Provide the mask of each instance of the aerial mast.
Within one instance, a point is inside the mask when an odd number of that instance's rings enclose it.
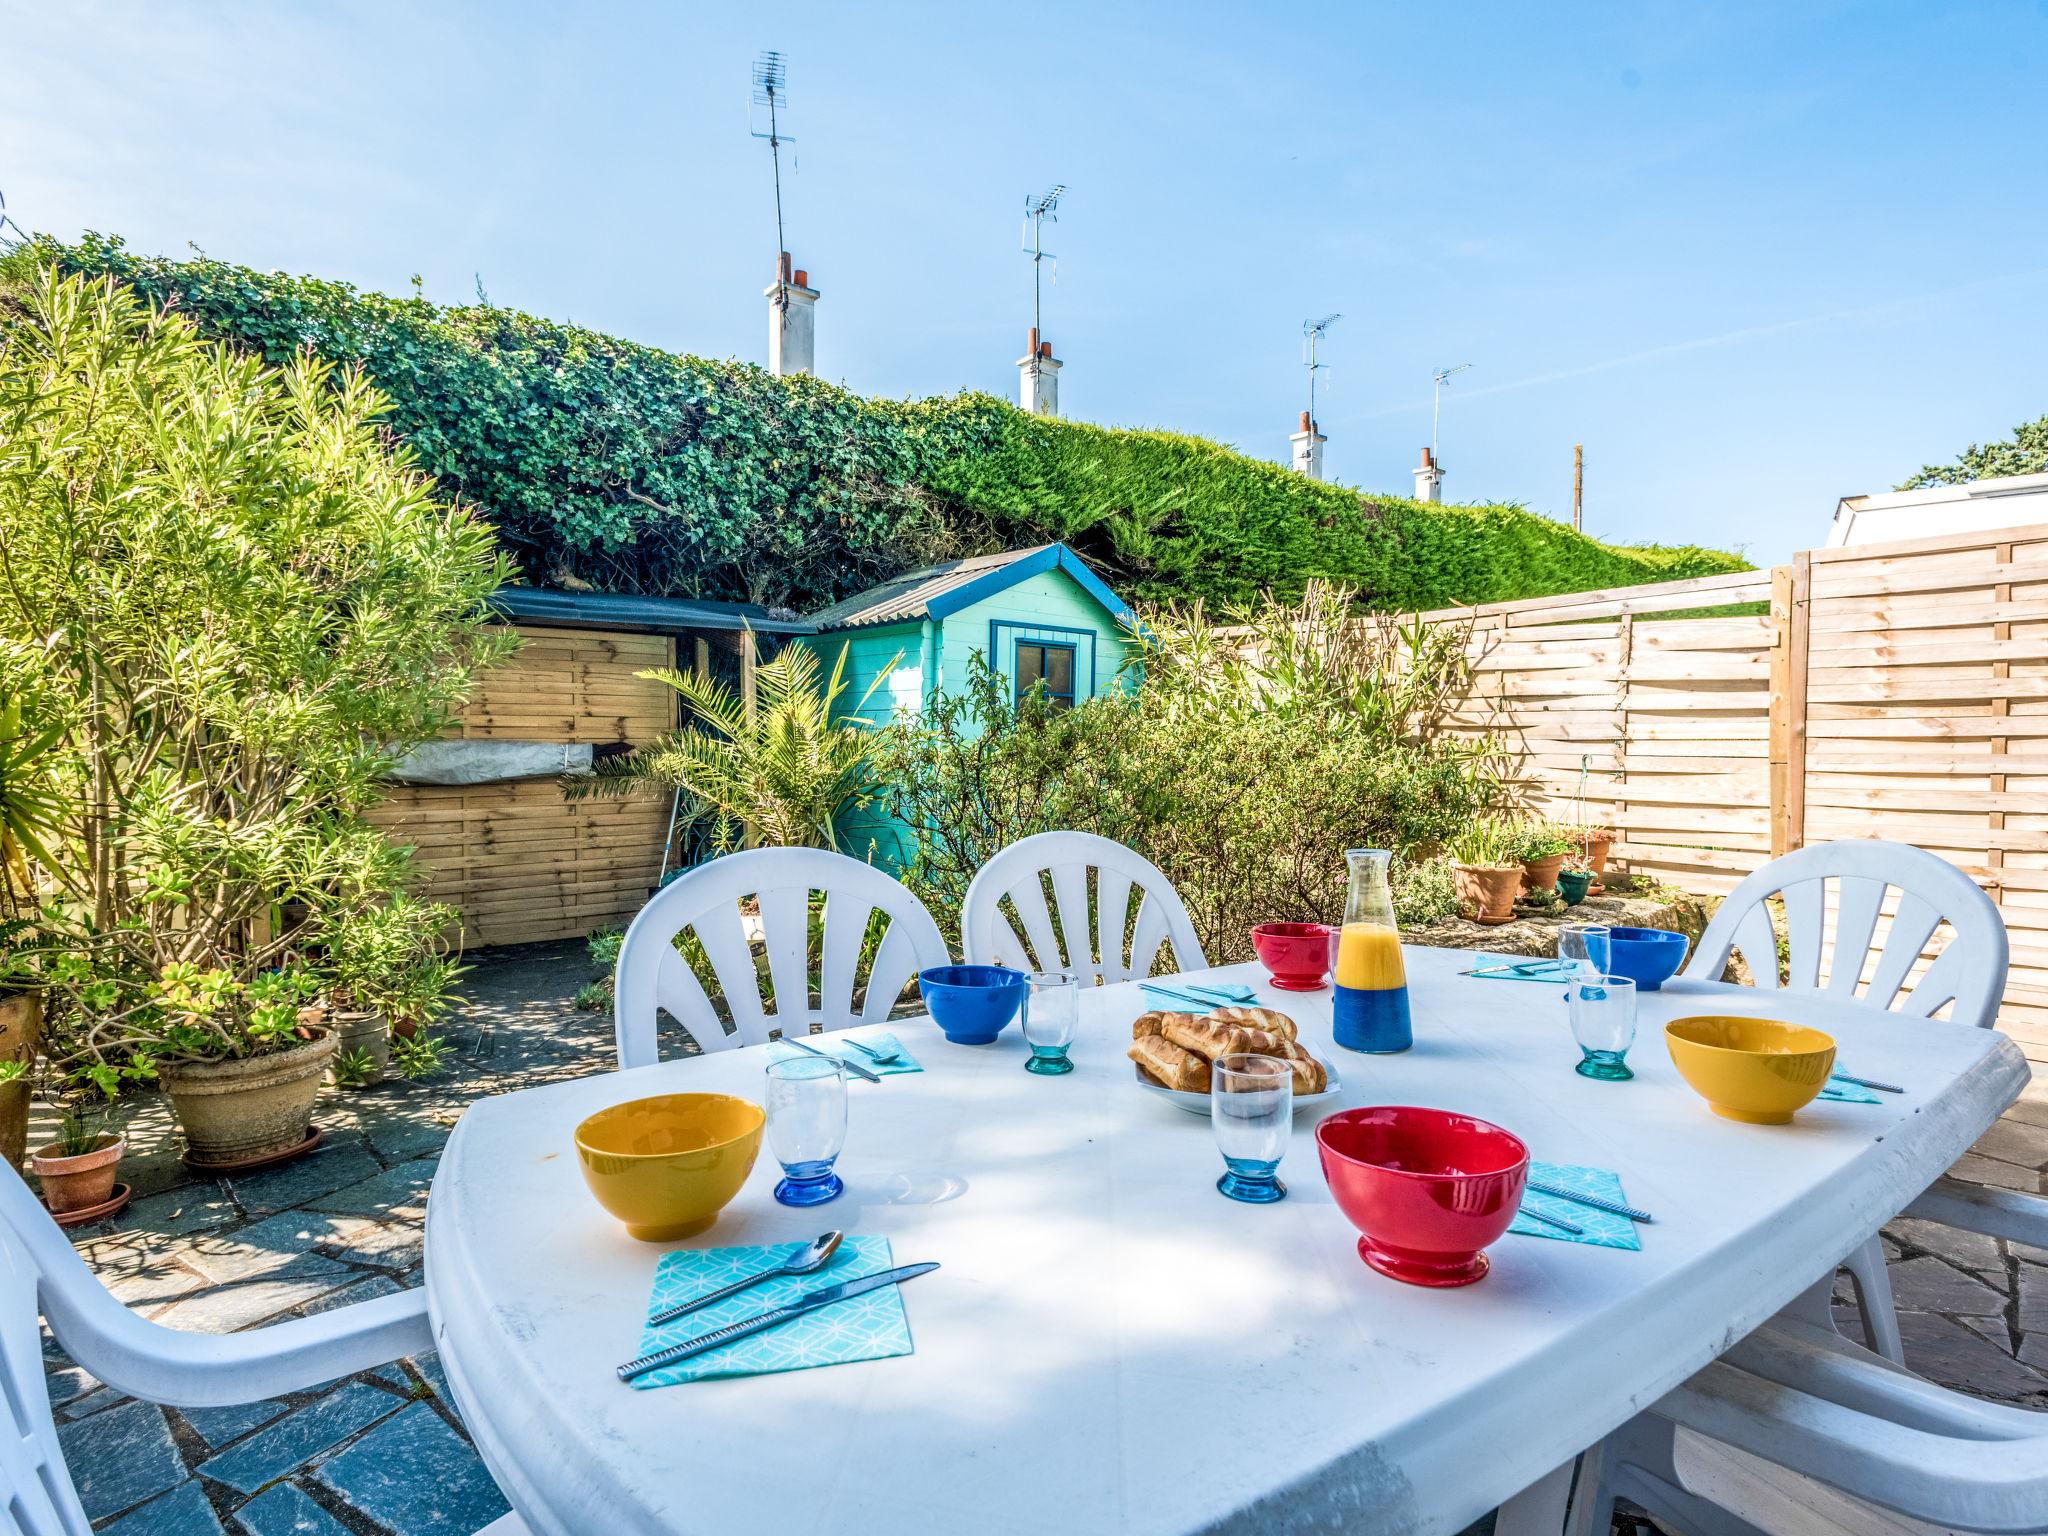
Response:
[[[1456,374],[1472,367],[1470,362],[1449,367],[1439,367],[1433,372],[1434,388],[1432,424],[1431,459],[1441,462],[1438,447],[1438,430],[1442,388]]]
[[[1329,366],[1318,361],[1318,346],[1330,328],[1342,318],[1341,314],[1333,312],[1315,321],[1304,320],[1302,330],[1304,339],[1303,358],[1308,378],[1308,417],[1311,427],[1317,423],[1316,402],[1316,373]]]
[[[750,132],[753,137],[765,140],[770,148],[773,176],[776,235],[777,307],[787,312],[789,274],[784,267],[784,254],[787,250],[780,178],[780,149],[784,143],[795,143],[794,137],[780,131],[780,114],[787,107],[786,63],[779,51],[766,50],[757,57],[752,70],[753,93]],[[765,109],[766,131],[757,127],[760,109]]]

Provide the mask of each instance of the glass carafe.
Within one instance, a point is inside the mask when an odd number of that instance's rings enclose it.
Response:
[[[1392,1053],[1409,1049],[1412,1039],[1408,992],[1388,877],[1391,854],[1389,850],[1348,850],[1349,885],[1334,974],[1333,1032],[1336,1045],[1368,1053]]]

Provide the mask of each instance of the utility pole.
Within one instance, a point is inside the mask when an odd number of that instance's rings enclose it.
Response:
[[[1575,532],[1582,532],[1583,456],[1583,446],[1575,443],[1574,457],[1572,511],[1572,527]]]

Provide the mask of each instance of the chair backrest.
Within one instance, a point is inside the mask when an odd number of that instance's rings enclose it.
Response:
[[[2009,949],[2006,931],[1996,905],[1966,874],[1940,858],[1916,847],[1878,840],[1844,840],[1808,846],[1771,861],[1744,879],[1719,907],[1682,973],[1689,978],[1719,980],[1731,952],[1740,950],[1758,987],[1780,987],[1777,940],[1766,900],[1782,896],[1788,938],[1788,988],[1928,1017],[1952,1001],[1952,1021],[1987,1027],[1993,1024],[2005,986]],[[1873,966],[1867,962],[1889,888],[1899,890],[1895,912]],[[1947,923],[1949,938],[1923,974],[1907,986],[1912,970],[1938,928]],[[1827,882],[1837,883],[1832,958],[1826,957]],[[1823,958],[1829,958],[1826,983],[1820,981]]]
[[[41,1298],[66,1288],[86,1302],[88,1289],[110,1308],[120,1308],[86,1267],[19,1176],[11,1168],[0,1172],[0,1384],[4,1384],[4,1399],[0,1399],[0,1536],[87,1536],[90,1528],[63,1456],[49,1402],[38,1318],[45,1306]]]
[[[1073,973],[1097,985],[1150,976],[1162,942],[1171,944],[1178,971],[1200,970],[1208,966],[1185,906],[1163,873],[1137,853],[1109,839],[1080,831],[1052,831],[1023,838],[992,856],[970,884],[963,903],[961,921],[962,946],[966,961]],[[1135,886],[1141,898],[1132,922],[1130,896]],[[1007,900],[1016,918],[1003,909]]]
[[[885,1020],[909,979],[925,967],[944,965],[951,959],[937,925],[914,895],[883,872],[844,855],[810,848],[768,848],[728,854],[691,871],[659,890],[636,916],[622,942],[617,961],[614,1011],[619,1063],[623,1070],[657,1062],[656,1011],[667,1011],[705,1051],[762,1043],[778,1028],[785,1035],[807,1035],[813,1022],[829,1029]],[[685,933],[695,936],[736,1029],[728,1035],[710,997],[675,943]],[[757,903],[759,940],[765,950],[774,1011],[763,1000],[750,923],[740,905],[750,897]],[[812,1006],[811,909],[813,892],[823,896],[816,1007]],[[864,943],[875,914],[886,920],[856,1010]]]

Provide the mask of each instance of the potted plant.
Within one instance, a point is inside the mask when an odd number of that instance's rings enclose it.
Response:
[[[62,801],[53,784],[54,753],[61,735],[55,727],[35,727],[26,721],[23,694],[11,690],[0,693],[0,1065],[19,1069],[1,1082],[10,1085],[0,1097],[0,1150],[18,1167],[25,1147],[28,1071],[41,1036],[42,1002],[36,966],[38,881],[29,860],[48,866],[52,860],[45,843],[53,839],[61,819]],[[20,1133],[13,1134],[18,1112]],[[11,1095],[21,1099],[16,1111]]]
[[[368,1087],[382,1080],[392,1060],[393,1036],[409,1041],[445,1009],[450,984],[462,969],[448,961],[443,934],[456,926],[460,916],[447,904],[422,902],[401,890],[385,902],[331,924],[325,932],[323,968],[328,978],[329,1023],[336,1033],[335,1079],[342,1087]]]
[[[1575,906],[1586,898],[1594,875],[1582,855],[1567,855],[1566,865],[1557,875],[1557,891],[1567,906]]]
[[[174,962],[166,967],[154,987],[153,1031],[134,1042],[168,1092],[188,1145],[187,1162],[198,1167],[225,1168],[271,1159],[297,1150],[310,1141],[313,1106],[338,1042],[333,1030],[322,1027],[321,978],[304,966],[269,970],[244,982],[230,971]]]
[[[1445,851],[1451,860],[1460,903],[1476,922],[1490,926],[1512,921],[1514,901],[1520,888],[1523,868],[1515,856],[1515,829],[1498,818],[1481,818],[1468,824],[1448,841]]]
[[[33,1154],[30,1163],[41,1184],[45,1206],[57,1217],[98,1211],[114,1200],[118,1166],[125,1149],[124,1137],[108,1128],[111,1107],[78,1098],[65,1106],[56,1138]]]
[[[1602,825],[1585,828],[1579,835],[1579,843],[1587,866],[1593,877],[1591,889],[1596,892],[1602,888],[1600,878],[1605,873],[1611,845],[1618,839],[1614,828]]]
[[[31,1082],[28,1063],[17,1059],[0,1061],[0,1154],[11,1167],[21,1168],[26,1152]]]
[[[1526,823],[1515,829],[1512,855],[1522,866],[1521,892],[1528,894],[1554,889],[1566,856],[1574,845],[1570,831],[1548,820]]]

